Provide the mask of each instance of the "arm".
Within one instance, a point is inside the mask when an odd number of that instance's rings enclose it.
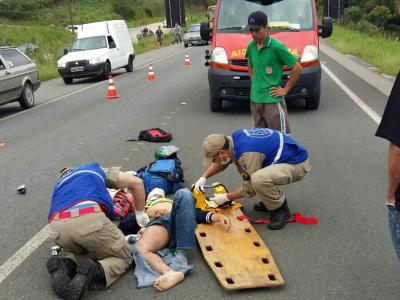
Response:
[[[218,164],[216,163],[212,163],[203,174],[202,177],[205,177],[207,179],[213,176],[221,171],[221,170]]]
[[[253,76],[254,72],[252,65],[249,64],[248,67],[248,72],[251,80],[253,80]]]
[[[238,160],[243,160],[239,164],[239,171],[242,177],[243,181],[242,186],[238,188],[235,192],[228,193],[228,199],[233,200],[235,199],[231,199],[231,193],[233,198],[236,195],[240,195],[240,197],[251,197],[255,195],[252,185],[251,180],[251,175],[262,168],[262,164],[265,158],[264,154],[257,152],[250,152],[245,154]]]
[[[297,61],[291,71],[289,80],[286,83],[285,87],[275,87],[271,88],[270,95],[274,97],[286,96],[289,92],[295,85],[299,79],[302,68],[302,67]]]
[[[117,188],[128,188],[130,193],[134,196],[135,200],[135,209],[139,211],[140,211],[144,210],[145,200],[145,194],[144,187],[142,179],[139,178],[120,171],[118,175],[117,186]]]
[[[396,146],[396,145],[391,143],[389,147],[388,170],[389,179],[387,193],[387,201],[390,203],[394,204],[396,200],[396,191],[400,184],[400,147]]]
[[[199,223],[220,223],[224,226],[227,231],[231,228],[231,223],[229,219],[224,215],[218,213],[214,213],[197,209],[196,210],[196,222]]]

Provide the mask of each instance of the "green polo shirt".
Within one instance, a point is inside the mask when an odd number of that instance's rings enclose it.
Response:
[[[258,49],[257,44],[254,40],[250,42],[247,48],[246,56],[248,59],[248,65],[253,67],[253,77],[251,85],[251,89],[250,98],[253,103],[278,103],[283,101],[284,97],[273,97],[269,95],[269,92],[272,87],[277,87],[281,86],[282,80],[282,69],[285,64],[290,68],[293,68],[297,61],[297,57],[291,54],[284,44],[278,40],[268,35],[264,42],[262,48]]]

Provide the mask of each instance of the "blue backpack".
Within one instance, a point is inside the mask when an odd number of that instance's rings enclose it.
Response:
[[[142,179],[144,183],[145,193],[147,194],[155,188],[160,188],[164,190],[166,194],[174,193],[181,188],[181,182],[184,182],[183,177],[183,171],[182,166],[180,160],[176,158],[177,159],[161,159],[157,160],[142,168],[137,171],[137,176]]]

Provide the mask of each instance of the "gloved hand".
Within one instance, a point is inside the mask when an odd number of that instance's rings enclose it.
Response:
[[[143,227],[150,221],[148,215],[143,211],[145,210],[140,210],[142,211],[135,211],[136,220],[139,226],[142,227]]]
[[[217,204],[220,205],[224,204],[224,203],[229,201],[229,200],[226,193],[224,194],[214,194],[214,197],[210,198],[210,200],[211,200]]]
[[[204,185],[206,184],[206,180],[208,180],[204,177],[201,177],[196,181],[195,186],[195,190],[200,191],[204,193],[205,192],[204,189]]]

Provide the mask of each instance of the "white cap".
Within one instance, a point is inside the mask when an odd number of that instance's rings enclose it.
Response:
[[[165,197],[165,193],[163,189],[159,188],[154,188],[148,195],[146,202],[150,202],[155,200],[159,198],[163,198]],[[156,197],[156,195],[160,196],[161,197]]]

